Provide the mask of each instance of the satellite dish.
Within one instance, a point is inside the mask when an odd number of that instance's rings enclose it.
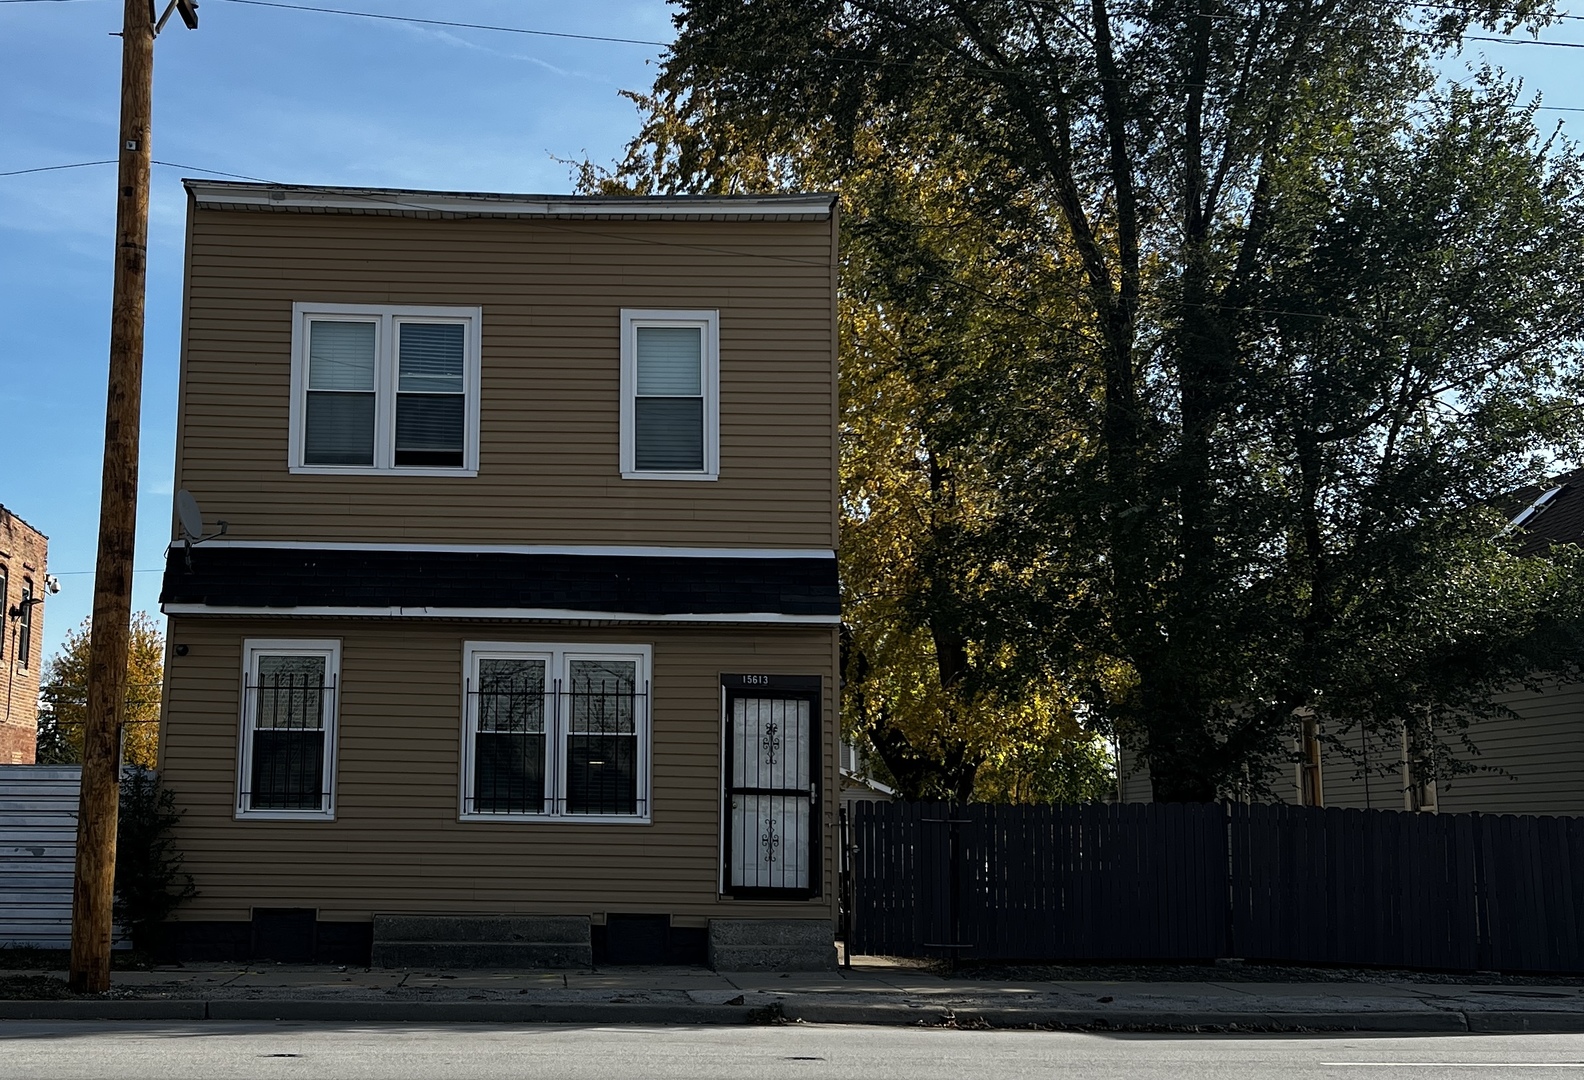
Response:
[[[188,540],[195,541],[202,538],[203,530],[203,517],[196,500],[188,490],[182,489],[176,494],[176,506],[182,530]]]

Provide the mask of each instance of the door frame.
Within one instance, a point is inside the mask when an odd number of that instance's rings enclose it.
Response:
[[[817,675],[753,674],[721,674],[721,709],[720,868],[719,886],[720,896],[737,899],[792,900],[819,898],[823,893],[823,809],[825,794],[823,771],[824,730],[822,712],[823,678]],[[731,885],[732,795],[754,793],[763,789],[738,789],[732,782],[732,701],[741,697],[770,697],[810,702],[809,774],[812,786],[808,854],[808,887],[800,888]]]

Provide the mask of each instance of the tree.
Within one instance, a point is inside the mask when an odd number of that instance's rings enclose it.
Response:
[[[1141,747],[1160,799],[1206,800],[1271,774],[1303,709],[1349,724],[1459,727],[1493,686],[1569,659],[1546,645],[1574,632],[1545,606],[1577,589],[1571,566],[1507,557],[1484,504],[1579,448],[1579,340],[1584,328],[1584,216],[1578,159],[1568,145],[1540,140],[1514,89],[1486,71],[1465,88],[1438,91],[1432,65],[1473,25],[1506,32],[1547,18],[1533,1],[1396,6],[1357,0],[1167,0],[1149,5],[998,0],[684,0],[675,19],[680,34],[651,96],[665,127],[644,132],[664,190],[768,189],[791,178],[850,184],[873,171],[874,131],[891,164],[984,222],[994,251],[1024,255],[989,267],[988,290],[1017,296],[991,350],[1013,381],[1042,376],[1044,395],[1010,394],[1029,422],[986,426],[988,438],[965,443],[996,509],[971,527],[952,526],[929,587],[950,596],[929,609],[966,615],[982,684],[1054,686]],[[938,770],[973,754],[966,739],[926,753]],[[968,255],[948,250],[937,278],[950,279]],[[937,323],[928,302],[908,306],[916,327]],[[1044,444],[1004,438],[1045,423]]]
[[[62,648],[48,663],[42,687],[37,761],[42,764],[67,764],[81,762],[86,702],[90,624],[88,619],[68,634]],[[122,763],[153,770],[157,761],[159,726],[165,643],[157,622],[148,613],[138,612],[132,619],[128,668],[127,708]]]
[[[1036,356],[1028,366],[1008,366],[1006,356],[1026,354],[1031,329],[1070,322],[1072,289],[1041,286],[1073,272],[1028,239],[1042,218],[1033,207],[1005,201],[987,214],[966,196],[985,163],[970,145],[941,147],[926,157],[906,124],[873,122],[852,135],[852,165],[837,175],[828,149],[813,145],[718,152],[705,132],[682,123],[667,100],[632,95],[646,114],[645,129],[614,174],[582,162],[579,188],[609,194],[676,188],[717,191],[841,188],[842,251],[839,298],[842,423],[841,455],[844,714],[849,734],[872,746],[889,779],[909,798],[1083,799],[1109,791],[1113,776],[1104,742],[1080,721],[1074,698],[1051,672],[1015,671],[985,606],[1003,572],[986,539],[1005,510],[996,463],[1019,451],[1024,461],[1044,456],[1050,439],[1044,400],[1049,360]]]

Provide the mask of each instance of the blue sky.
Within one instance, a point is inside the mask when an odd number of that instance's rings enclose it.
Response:
[[[134,607],[156,612],[161,553],[169,534],[184,213],[179,177],[207,169],[287,182],[518,192],[568,191],[569,169],[555,158],[616,158],[636,127],[636,113],[618,89],[648,89],[659,48],[379,21],[213,0],[203,0],[200,31],[188,33],[174,17],[156,50],[154,158],[187,168],[155,167],[152,200],[137,569]],[[114,211],[113,166],[0,177],[0,404],[8,452],[0,469],[0,501],[50,536],[50,566],[64,590],[45,606],[46,657],[90,611],[102,440]],[[0,172],[115,157],[121,4],[110,0],[0,4]],[[519,0],[455,0],[445,5],[407,0],[318,0],[328,7],[664,42],[671,37],[670,10],[662,0],[586,0],[574,4]],[[1481,44],[1490,59],[1543,94],[1547,105],[1584,109],[1583,50]],[[1547,30],[1551,41],[1584,41],[1584,20]],[[1584,125],[1582,112],[1543,112],[1547,121],[1566,118],[1570,131]]]

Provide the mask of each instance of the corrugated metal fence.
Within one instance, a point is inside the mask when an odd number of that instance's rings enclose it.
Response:
[[[1026,806],[867,803],[854,807],[843,852],[849,943],[853,953],[1011,960],[1202,960],[1223,956],[1292,963],[1351,964],[1462,970],[1584,972],[1584,819],[1472,814],[1443,815],[1235,804]]]
[[[19,946],[66,949],[70,944],[72,885],[80,778],[80,766],[0,765],[0,947]]]

